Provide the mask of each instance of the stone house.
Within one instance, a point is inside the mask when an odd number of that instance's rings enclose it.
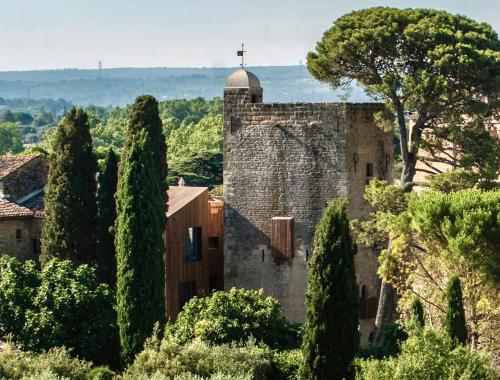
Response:
[[[328,201],[338,197],[347,197],[349,201],[348,213],[350,218],[367,219],[371,209],[363,196],[365,184],[372,178],[392,180],[393,153],[391,133],[385,132],[376,126],[373,115],[384,107],[374,103],[264,103],[259,79],[249,71],[240,69],[228,77],[224,91],[224,161],[223,176],[224,198],[224,254],[225,288],[240,287],[264,290],[265,295],[271,295],[279,300],[287,316],[294,322],[303,322],[305,317],[304,301],[307,288],[306,272],[308,259],[311,255],[314,232]],[[377,253],[366,247],[359,247],[355,260],[361,301],[360,322],[362,344],[366,345],[374,328],[380,283],[377,273]]]
[[[0,156],[0,253],[11,255],[23,260],[32,259],[37,260],[40,249],[40,237],[44,219],[43,204],[44,189],[48,172],[48,161],[42,154],[30,154],[26,155],[10,155]]]

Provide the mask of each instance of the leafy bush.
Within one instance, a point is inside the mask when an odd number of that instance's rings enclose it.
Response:
[[[273,365],[276,371],[273,379],[280,380],[295,380],[299,378],[298,372],[302,361],[303,361],[303,356],[301,350],[297,349],[292,350],[282,351],[277,351],[273,353],[272,359]]]
[[[425,380],[458,379],[462,380],[485,379],[495,379],[488,359],[479,352],[464,346],[454,348],[451,340],[446,333],[428,328],[413,330],[411,336],[401,345],[401,352],[399,356],[380,360],[373,359],[365,360],[357,359],[357,380],[382,380],[389,379],[412,380]]]
[[[258,291],[232,288],[229,292],[214,292],[210,297],[200,298],[194,297],[185,305],[183,310],[179,315],[176,322],[167,326],[167,333],[174,334],[183,344],[199,337],[202,341],[214,344],[222,344],[234,342],[245,342],[252,337],[258,342],[277,349],[298,347],[300,339],[296,329],[291,325],[285,316],[278,301],[271,297],[264,297],[262,290]]]
[[[32,307],[36,293],[35,289],[38,285],[39,281],[34,263],[30,261],[22,263],[15,258],[8,256],[0,255],[0,337],[4,337],[10,334],[15,337],[21,336],[23,328],[26,322],[25,311]]]
[[[34,302],[33,308],[27,312],[27,319],[23,342],[25,347],[36,351],[61,346],[69,347],[74,354],[98,363],[108,363],[114,360],[113,354],[117,340],[115,325],[116,316],[112,306],[114,302],[112,294],[106,285],[98,283],[96,277],[94,269],[87,265],[76,266],[69,261],[53,260],[46,264],[40,274],[40,283]]]
[[[86,375],[86,380],[112,380],[114,379],[116,374],[106,366],[98,366],[100,367],[96,367],[89,371]]]
[[[135,361],[127,369],[122,376],[123,380],[159,378],[178,378],[196,379],[196,377],[181,377],[190,374],[212,379],[221,378],[214,375],[223,376],[233,379],[270,379],[272,368],[270,351],[266,348],[256,346],[254,342],[248,342],[245,346],[239,347],[231,345],[210,346],[198,339],[185,345],[181,344],[178,339],[170,335],[161,340],[151,339],[146,342],[144,350],[136,356]]]
[[[15,351],[8,344],[0,354],[0,378],[4,380],[33,379],[55,380],[60,378],[75,380],[86,380],[86,375],[89,371],[91,367],[91,363],[71,357],[68,351],[63,348],[54,348],[45,353],[37,354]]]
[[[174,377],[168,377],[158,372],[157,372],[150,376],[142,375],[133,378],[136,380],[253,380],[249,375],[235,375],[215,374],[208,377],[204,377],[200,376],[190,373],[185,373],[178,375]],[[51,378],[47,380],[52,380]]]
[[[65,346],[74,354],[97,363],[115,364],[118,339],[115,325],[116,317],[113,309],[114,299],[112,293],[106,285],[97,283],[94,269],[87,265],[77,267],[69,261],[51,260],[41,271],[37,271],[33,262],[20,263],[16,258],[0,256],[0,337],[8,335],[25,350],[40,351],[56,347]]]

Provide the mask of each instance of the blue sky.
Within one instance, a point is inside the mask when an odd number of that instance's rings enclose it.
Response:
[[[355,0],[349,1],[327,0],[179,0],[0,0],[0,71],[15,70],[61,68],[96,68],[100,59],[105,67],[187,67],[236,66],[238,62],[235,52],[242,41],[248,46],[248,65],[283,65],[298,64],[315,45],[325,31],[337,17],[355,9],[381,5],[401,7],[432,7],[466,15],[476,20],[490,23],[496,30],[500,31],[500,1],[486,0],[447,0],[381,1]]]

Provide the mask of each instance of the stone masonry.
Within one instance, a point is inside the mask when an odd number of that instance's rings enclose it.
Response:
[[[265,295],[272,295],[278,299],[288,317],[295,322],[303,322],[305,317],[304,299],[307,288],[306,272],[308,259],[312,253],[314,231],[328,201],[338,197],[348,197],[350,218],[366,219],[371,209],[363,197],[364,187],[369,179],[374,177],[392,179],[392,143],[390,134],[380,130],[374,123],[373,114],[381,109],[381,104],[317,103],[262,103],[262,89],[257,78],[246,70],[239,70],[229,78],[224,91],[224,132],[225,264],[225,288],[240,287],[264,290]],[[357,276],[361,296],[372,299],[378,297],[377,256],[369,249],[360,247],[356,256]],[[294,258],[283,258],[272,256],[270,237],[272,217],[294,217]],[[362,343],[366,344],[374,323],[374,314],[366,319],[361,319]]]
[[[38,260],[41,232],[44,223],[43,202],[43,191],[46,181],[49,164],[47,159],[39,154],[31,154],[27,155],[10,155],[0,156],[0,254],[7,254],[23,260],[31,259]]]

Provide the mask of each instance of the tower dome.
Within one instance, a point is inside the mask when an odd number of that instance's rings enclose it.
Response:
[[[231,74],[227,79],[226,83],[225,88],[260,88],[260,82],[258,78],[252,73],[244,69],[239,69]]]

